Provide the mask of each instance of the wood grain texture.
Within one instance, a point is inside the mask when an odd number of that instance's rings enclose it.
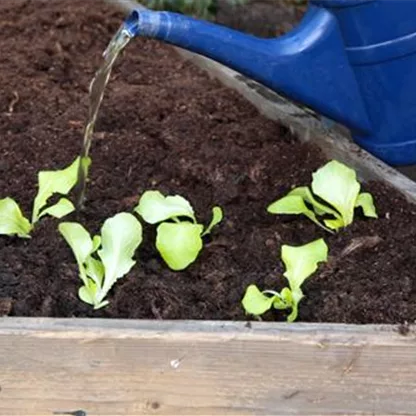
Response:
[[[413,330],[406,336],[400,335],[395,327],[256,323],[249,328],[243,323],[215,322],[161,322],[70,319],[2,318],[0,322],[0,415],[51,415],[58,411],[84,410],[87,415],[370,415],[416,414],[416,336]]]

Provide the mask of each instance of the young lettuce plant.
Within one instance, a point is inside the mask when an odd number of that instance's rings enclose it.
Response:
[[[313,174],[312,191],[307,187],[298,187],[289,192],[286,196],[272,203],[267,209],[269,213],[276,214],[303,214],[315,223],[328,231],[334,230],[338,230],[349,225],[353,222],[355,208],[361,207],[365,216],[377,219],[377,215],[372,196],[370,193],[360,193],[360,184],[356,178],[356,174],[354,170],[337,161],[333,160],[328,163]],[[318,220],[317,216],[324,216],[328,215],[334,218],[323,219],[323,223]],[[314,195],[320,198],[323,202],[318,201]],[[311,206],[311,210],[307,205]]]
[[[141,197],[135,210],[147,223],[152,224],[162,223],[157,227],[156,247],[164,260],[171,269],[176,271],[183,270],[196,260],[203,246],[203,242],[202,237],[210,233],[213,227],[222,221],[223,215],[222,209],[216,206],[212,209],[213,214],[211,222],[205,230],[203,225],[197,222],[192,206],[186,199],[179,195],[171,196],[165,196],[158,191],[146,191]]]
[[[78,293],[80,299],[86,303],[94,306],[95,310],[107,305],[109,301],[105,299],[109,291],[117,280],[127,274],[136,263],[132,258],[136,250],[142,242],[142,226],[135,216],[129,213],[120,213],[105,221],[101,229],[101,235],[97,235],[92,238],[86,229],[78,223],[68,222],[61,223],[58,229],[72,250],[78,265],[79,275],[83,284]]]
[[[38,173],[38,192],[34,201],[31,222],[24,216],[18,204],[12,198],[8,197],[0,200],[0,234],[7,235],[16,235],[22,238],[30,238],[30,233],[39,219],[46,215],[49,215],[56,218],[62,218],[76,209],[70,200],[64,197],[60,198],[56,203],[48,207],[46,206],[49,198],[55,194],[67,195],[75,185],[77,181],[77,175],[80,158],[78,157],[72,164],[63,170],[55,171],[42,171]],[[90,164],[90,159],[87,163]]]
[[[281,257],[286,269],[284,275],[288,281],[290,287],[285,287],[280,293],[276,291],[270,290],[260,291],[256,285],[250,285],[247,289],[242,304],[246,312],[251,315],[260,316],[273,307],[279,310],[291,309],[291,313],[287,318],[287,322],[292,322],[297,319],[299,303],[304,296],[301,287],[305,280],[313,274],[318,269],[318,263],[327,261],[328,253],[328,248],[323,239],[320,239],[305,245],[297,247],[283,245],[281,251]]]

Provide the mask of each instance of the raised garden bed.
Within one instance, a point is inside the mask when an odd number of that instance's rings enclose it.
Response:
[[[113,288],[108,307],[95,312],[76,297],[80,281],[72,254],[57,231],[58,220],[46,219],[37,225],[31,240],[0,237],[0,298],[1,320],[0,414],[51,414],[55,411],[83,409],[89,414],[349,414],[410,413],[414,408],[413,391],[416,387],[413,332],[408,325],[416,319],[416,291],[414,271],[416,230],[413,183],[343,141],[333,144],[337,134],[323,131],[312,114],[306,122],[303,113],[251,82],[197,58],[198,62],[246,95],[262,112],[279,123],[264,118],[252,104],[179,56],[174,49],[156,42],[137,38],[128,47],[114,70],[98,120],[91,156],[93,161],[85,211],[70,216],[96,232],[106,218],[120,211],[131,211],[144,190],[154,188],[170,194],[179,193],[191,200],[199,217],[208,221],[212,205],[222,205],[226,217],[209,240],[197,262],[184,272],[171,272],[156,253],[148,229],[138,255],[138,265]],[[96,9],[79,1],[35,2],[17,1],[0,3],[2,19],[0,41],[4,58],[0,63],[0,153],[0,197],[12,196],[28,215],[36,190],[36,173],[41,170],[61,168],[71,162],[79,151],[87,107],[88,85],[100,61],[101,53],[123,17],[119,11],[95,1]],[[305,219],[272,216],[266,213],[267,205],[296,185],[310,184],[311,173],[333,156],[356,168],[368,182],[363,187],[374,195],[380,219],[371,221],[358,216],[353,225],[332,237]],[[283,268],[278,259],[280,244],[302,244],[323,236],[330,247],[331,261],[305,283],[298,324],[248,323],[240,300],[250,282],[261,286],[278,284]],[[283,321],[286,315],[279,311],[265,316],[267,321]],[[392,324],[388,326],[332,326],[318,322],[345,324]],[[84,318],[133,318],[153,321],[79,319]],[[325,153],[314,143],[326,143]],[[166,320],[201,320],[194,323]],[[357,247],[345,256],[353,242]],[[34,320],[15,317],[43,317]]]

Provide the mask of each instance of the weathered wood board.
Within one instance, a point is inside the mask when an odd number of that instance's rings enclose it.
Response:
[[[391,326],[361,326],[254,323],[250,329],[243,323],[215,322],[162,322],[74,319],[2,318],[0,324],[0,415],[52,415],[57,412],[83,410],[87,416],[98,415],[349,415],[416,415],[416,337],[412,329],[405,337]]]

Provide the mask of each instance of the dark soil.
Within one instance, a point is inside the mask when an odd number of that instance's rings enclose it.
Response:
[[[192,202],[199,218],[208,222],[212,206],[218,204],[224,208],[225,220],[214,232],[196,263],[184,272],[171,272],[159,257],[151,242],[152,230],[145,227],[146,240],[137,254],[138,265],[113,288],[108,308],[96,312],[77,299],[77,291],[80,284],[73,255],[57,231],[58,220],[45,218],[38,225],[31,240],[0,236],[0,314],[17,316],[86,316],[120,318],[245,320],[240,301],[248,284],[255,283],[262,288],[281,287],[284,282],[279,254],[282,243],[297,245],[324,236],[330,248],[331,260],[305,284],[299,319],[303,321],[365,323],[412,323],[416,317],[416,210],[394,191],[379,184],[369,184],[365,188],[374,194],[380,220],[366,220],[359,215],[352,226],[336,235],[328,235],[306,219],[270,216],[266,212],[267,205],[295,185],[308,184],[313,170],[325,163],[325,159],[315,147],[299,144],[287,129],[263,118],[249,103],[179,57],[173,49],[155,41],[136,39],[128,47],[116,66],[100,113],[92,151],[93,163],[85,211],[66,218],[79,221],[92,232],[97,232],[105,219],[123,210],[131,211],[144,189],[158,189],[167,194],[181,194]],[[91,1],[41,1],[3,0],[0,4],[0,48],[2,52],[0,63],[0,197],[12,196],[20,203],[26,215],[30,216],[39,170],[59,169],[69,164],[80,150],[83,126],[87,112],[88,87],[106,45],[120,23],[122,16],[112,9]],[[285,315],[275,312],[265,318],[283,320]]]
[[[275,37],[284,33],[292,29],[301,18],[305,11],[305,6],[295,6],[296,2],[292,0],[252,0],[241,6],[237,7],[232,6],[227,0],[219,0],[219,9],[216,18],[217,22],[228,26],[234,29],[253,34],[262,37]]]

